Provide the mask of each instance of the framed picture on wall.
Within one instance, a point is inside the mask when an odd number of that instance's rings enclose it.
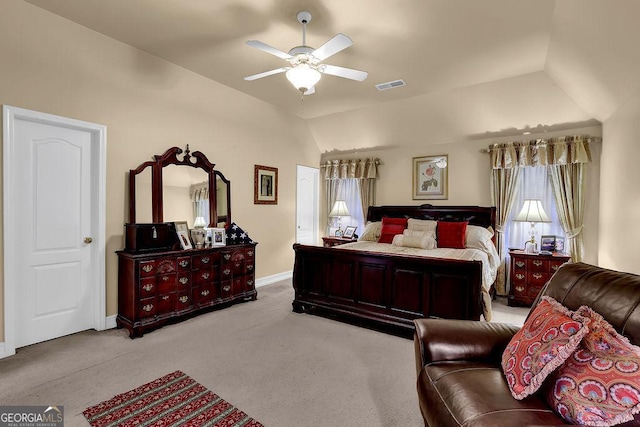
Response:
[[[427,200],[448,199],[448,155],[433,156],[413,157],[413,163],[412,174],[413,181],[412,185],[413,189],[413,200]]]
[[[254,204],[277,204],[278,194],[278,169],[276,168],[259,165],[254,165]]]

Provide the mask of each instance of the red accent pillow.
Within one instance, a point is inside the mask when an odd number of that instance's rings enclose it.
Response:
[[[502,368],[511,392],[515,399],[520,400],[532,394],[538,390],[547,376],[570,357],[588,331],[589,320],[575,314],[550,297],[544,296],[531,313],[523,326],[512,338],[502,356]]]
[[[403,231],[406,229],[408,220],[407,218],[396,218],[382,217],[382,224],[381,235],[377,243],[392,243],[394,236],[398,234],[403,234]]]
[[[640,412],[640,348],[631,344],[627,338],[621,335],[600,315],[584,305],[575,313],[590,319],[589,331],[578,348],[564,364],[550,378],[551,386],[547,393],[547,401],[567,422],[592,426],[612,426],[632,420],[634,414]]]
[[[466,230],[468,223],[467,221],[455,222],[443,221],[439,221],[436,228],[438,248],[454,248],[463,249],[465,248]]]

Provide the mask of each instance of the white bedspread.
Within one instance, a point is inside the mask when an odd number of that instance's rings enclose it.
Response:
[[[488,322],[491,318],[491,299],[489,295],[489,291],[491,286],[495,281],[499,264],[499,256],[496,249],[493,245],[489,246],[486,251],[475,249],[462,249],[440,248],[428,250],[417,248],[396,246],[386,243],[379,243],[367,241],[359,241],[333,247],[336,249],[389,253],[403,255],[462,260],[473,261],[481,261],[483,266],[482,270],[483,274],[482,281],[483,293],[484,317]]]

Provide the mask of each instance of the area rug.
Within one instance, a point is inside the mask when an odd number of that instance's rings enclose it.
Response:
[[[96,427],[137,426],[157,426],[168,427],[172,426],[197,427],[201,426],[222,427],[263,427],[263,425],[221,398],[182,372],[176,371],[170,374],[96,405],[86,409],[83,414],[92,426]]]

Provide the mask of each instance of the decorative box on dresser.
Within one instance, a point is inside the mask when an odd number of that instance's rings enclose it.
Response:
[[[511,259],[510,282],[510,290],[508,300],[508,305],[513,306],[530,306],[533,302],[542,288],[561,265],[569,261],[570,255],[555,252],[550,255],[544,255],[528,253],[520,250],[511,250],[509,253]]]
[[[155,252],[140,254],[118,251],[119,265],[118,308],[117,325],[128,329],[131,338],[141,337],[145,331],[157,328],[168,322],[181,320],[188,316],[199,314],[212,308],[258,298],[255,286],[255,243],[195,250]]]

